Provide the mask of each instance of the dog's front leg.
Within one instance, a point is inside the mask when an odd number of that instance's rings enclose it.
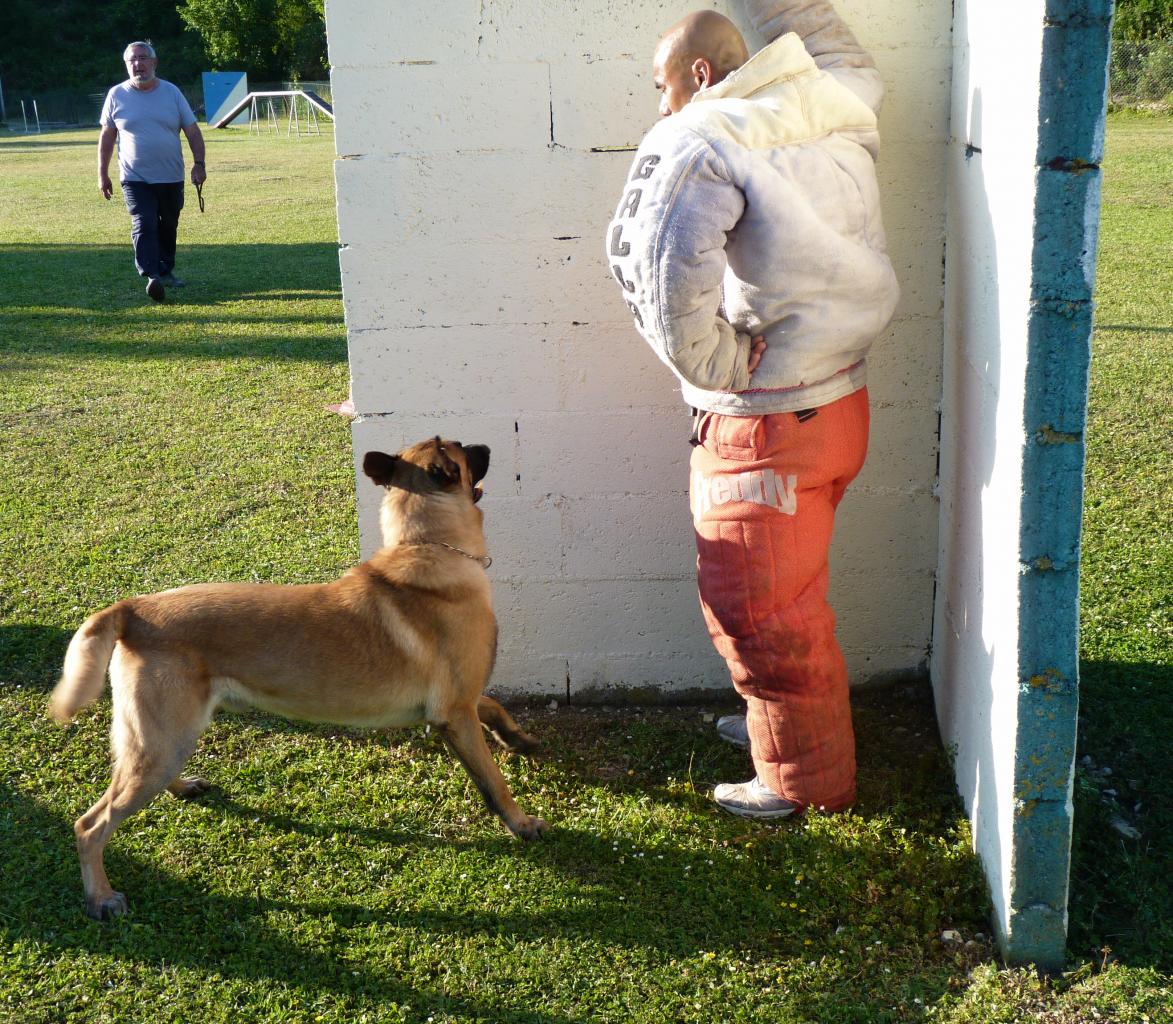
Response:
[[[523,813],[515,802],[501,773],[490,752],[474,705],[467,708],[453,709],[446,722],[436,724],[447,745],[468,771],[490,810],[499,816],[511,833],[522,839],[531,840],[542,834],[547,828],[545,820]]]

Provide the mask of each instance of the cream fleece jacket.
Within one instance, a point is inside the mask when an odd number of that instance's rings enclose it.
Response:
[[[756,28],[773,41],[720,83],[697,93],[682,111],[659,122],[642,141],[607,237],[607,258],[643,337],[680,379],[684,399],[696,408],[733,415],[758,415],[818,407],[858,390],[866,381],[865,354],[891,318],[900,292],[887,254],[874,163],[880,149],[876,118],[882,95],[882,82],[871,60],[826,0],[750,0],[747,6]],[[747,372],[750,338],[764,334],[768,347],[751,380]]]

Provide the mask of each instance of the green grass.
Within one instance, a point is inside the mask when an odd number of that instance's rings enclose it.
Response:
[[[1105,776],[1081,770],[1070,972],[1052,981],[999,967],[987,939],[985,891],[924,690],[914,684],[855,700],[861,791],[854,813],[762,828],[722,815],[706,797],[712,783],[744,772],[744,756],[714,739],[709,708],[520,708],[519,717],[545,744],[539,758],[498,758],[520,804],[555,826],[540,844],[515,844],[484,811],[470,782],[432,737],[419,730],[368,735],[249,716],[219,716],[192,760],[219,787],[199,803],[162,797],[119,829],[107,853],[111,879],[131,897],[128,917],[103,926],[85,919],[70,825],[107,781],[108,699],[62,731],[42,716],[68,635],[86,613],[121,596],[204,579],[328,579],[358,557],[349,431],[321,405],[344,396],[347,379],[332,204],[330,140],[261,139],[209,132],[208,212],[184,211],[179,272],[192,282],[175,304],[151,305],[132,270],[125,209],[96,195],[93,132],[0,140],[0,361],[0,723],[0,1022],[410,1021],[577,1022],[967,1022],[1161,1019],[1170,1009],[1168,914],[1167,767],[1160,760],[1170,721],[1160,702],[1169,649],[1149,624],[1169,586],[1158,547],[1138,556],[1135,536],[1112,554],[1117,535],[1160,524],[1159,481],[1136,477],[1168,470],[1154,424],[1169,412],[1168,294],[1130,234],[1173,239],[1149,143],[1169,139],[1167,123],[1126,124],[1110,138],[1090,454],[1083,751],[1138,783],[1140,842],[1103,833]],[[966,944],[942,945],[943,929],[958,928]],[[1160,327],[1146,335],[1104,325]]]
[[[1126,962],[1170,969],[1173,959],[1173,781],[1168,741],[1173,729],[1173,342],[1173,119],[1122,115],[1111,117],[1104,173],[1101,240],[1097,271],[1097,308],[1090,390],[1082,575],[1081,712],[1069,947],[1082,954],[1104,944]],[[1140,831],[1140,839],[1125,838],[1113,826],[1113,820]]]

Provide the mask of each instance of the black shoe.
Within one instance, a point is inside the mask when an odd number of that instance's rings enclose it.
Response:
[[[161,279],[157,278],[149,278],[146,289],[147,294],[156,302],[163,302],[165,299],[165,289]]]
[[[173,272],[169,272],[160,278],[164,286],[170,288],[180,288],[186,286],[186,281],[175,276]]]

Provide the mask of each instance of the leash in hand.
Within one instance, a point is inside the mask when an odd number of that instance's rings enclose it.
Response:
[[[195,188],[196,188],[199,207],[201,213],[205,212],[205,201],[202,192],[202,183],[195,183]]]

